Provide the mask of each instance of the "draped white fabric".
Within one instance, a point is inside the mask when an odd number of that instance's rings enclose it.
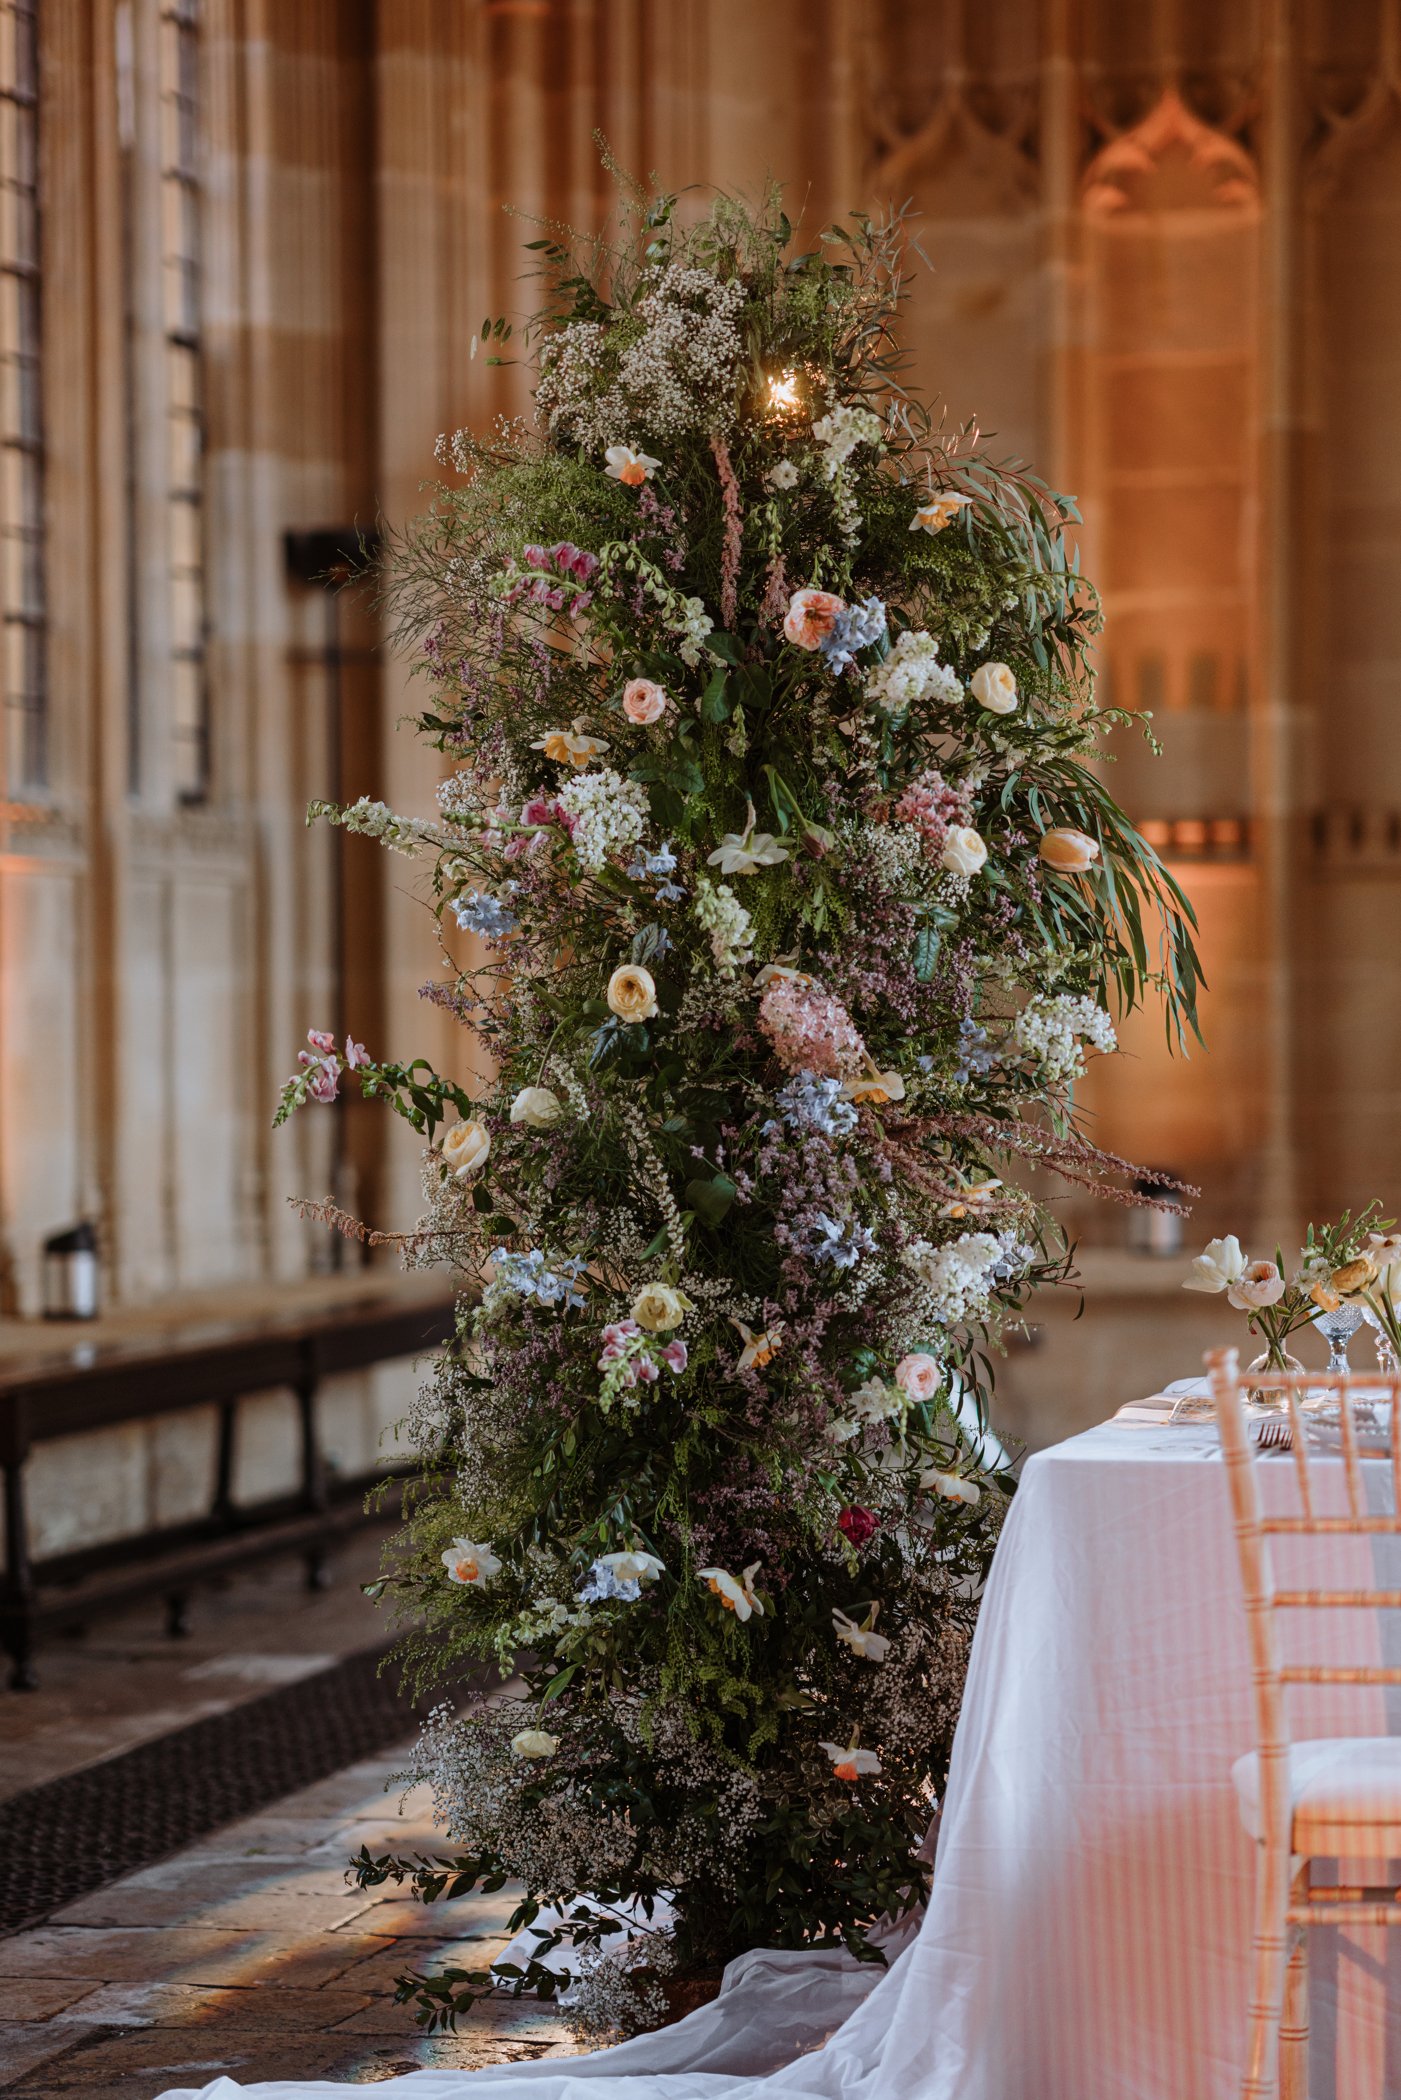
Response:
[[[1231,1762],[1253,1746],[1249,1675],[1229,1515],[1214,1426],[1108,1424],[1030,1460],[1009,1518],[983,1604],[945,1807],[932,1902],[914,1940],[883,1975],[839,1957],[754,1952],[730,1967],[720,1999],[676,2027],[591,2057],[476,2072],[420,2071],[376,2086],[390,2100],[511,2100],[526,2085],[536,2100],[592,2100],[601,2077],[616,2100],[1183,2100],[1234,2100],[1242,2057],[1253,1863],[1231,1788]],[[1401,2100],[1401,1935],[1315,1933],[1311,2094],[1320,2100]],[[1299,1699],[1297,1734],[1401,1733],[1401,1713],[1385,1694],[1319,1690]],[[239,2085],[223,2080],[164,2100],[306,2100],[353,2089],[326,2083]],[[1314,1577],[1345,1585],[1364,1544],[1331,1545]],[[1374,1625],[1347,1659],[1394,1659],[1394,1641]],[[1287,1507],[1290,1466],[1266,1465],[1267,1492]],[[1389,1493],[1382,1465],[1368,1463],[1371,1492]]]

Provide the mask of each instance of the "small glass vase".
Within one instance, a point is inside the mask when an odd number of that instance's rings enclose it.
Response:
[[[1395,1376],[1399,1368],[1396,1353],[1382,1320],[1369,1306],[1363,1310],[1363,1318],[1372,1329],[1378,1368],[1386,1376]]]
[[[1263,1411],[1278,1413],[1288,1411],[1287,1387],[1269,1384],[1268,1374],[1272,1372],[1299,1373],[1307,1368],[1281,1344],[1268,1346],[1246,1369],[1245,1376],[1249,1383],[1245,1392],[1248,1403]]]

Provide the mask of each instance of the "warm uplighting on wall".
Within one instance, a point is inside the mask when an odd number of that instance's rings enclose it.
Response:
[[[1237,860],[1248,855],[1250,842],[1248,822],[1237,817],[1207,819],[1191,818],[1164,819],[1150,818],[1141,821],[1139,828],[1144,839],[1156,852],[1174,858]]]

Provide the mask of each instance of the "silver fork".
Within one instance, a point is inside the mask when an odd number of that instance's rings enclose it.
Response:
[[[1292,1448],[1292,1427],[1288,1417],[1272,1417],[1258,1422],[1255,1433],[1255,1444],[1258,1451],[1266,1451]]]

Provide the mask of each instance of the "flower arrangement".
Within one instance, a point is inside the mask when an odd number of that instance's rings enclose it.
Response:
[[[858,219],[797,252],[776,196],[752,210],[726,197],[684,229],[670,200],[628,195],[614,244],[538,243],[551,289],[534,327],[537,420],[443,441],[448,481],[396,548],[390,589],[431,691],[420,726],[449,764],[431,820],[364,802],[319,813],[416,857],[450,968],[425,989],[489,1051],[495,1075],[474,1099],[450,1076],[319,1046],[283,1095],[282,1117],[350,1077],[427,1137],[426,1214],[408,1255],[456,1262],[472,1288],[418,1410],[423,1473],[385,1585],[417,1623],[404,1652],[419,1680],[451,1688],[476,1659],[496,1658],[510,1691],[428,1728],[413,1770],[432,1781],[455,1862],[362,1860],[365,1881],[408,1876],[424,1896],[518,1879],[521,1926],[562,1905],[538,1952],[569,1938],[617,1997],[641,1916],[670,1905],[666,1962],[703,1970],[750,1946],[840,1942],[874,1960],[868,1927],[923,1898],[922,1842],[945,1771],[977,1602],[1011,1481],[981,1434],[997,1341],[1037,1287],[1071,1278],[1070,1251],[1027,1169],[1134,1202],[1132,1170],[1077,1128],[1072,1091],[1089,1057],[1115,1050],[1114,1012],[1160,996],[1173,1032],[1192,1027],[1197,970],[1188,902],[1110,797],[1092,757],[1103,726],[1085,661],[1097,617],[1066,537],[1071,505],[937,425],[906,383],[893,331],[900,295],[901,228]],[[502,1981],[487,1972],[405,1980],[431,2024]],[[505,1981],[549,1994],[556,1978],[540,1957]]]
[[[1183,1289],[1225,1295],[1230,1306],[1246,1314],[1249,1331],[1263,1339],[1266,1347],[1253,1369],[1276,1371],[1301,1368],[1286,1346],[1292,1334],[1349,1304],[1373,1313],[1380,1332],[1388,1332],[1376,1296],[1377,1285],[1401,1264],[1401,1236],[1390,1229],[1394,1221],[1380,1218],[1381,1204],[1374,1200],[1355,1218],[1347,1211],[1333,1224],[1310,1224],[1293,1271],[1287,1274],[1281,1248],[1272,1259],[1248,1260],[1235,1234],[1212,1240],[1191,1264]],[[1392,1299],[1388,1286],[1384,1293],[1388,1307]]]

